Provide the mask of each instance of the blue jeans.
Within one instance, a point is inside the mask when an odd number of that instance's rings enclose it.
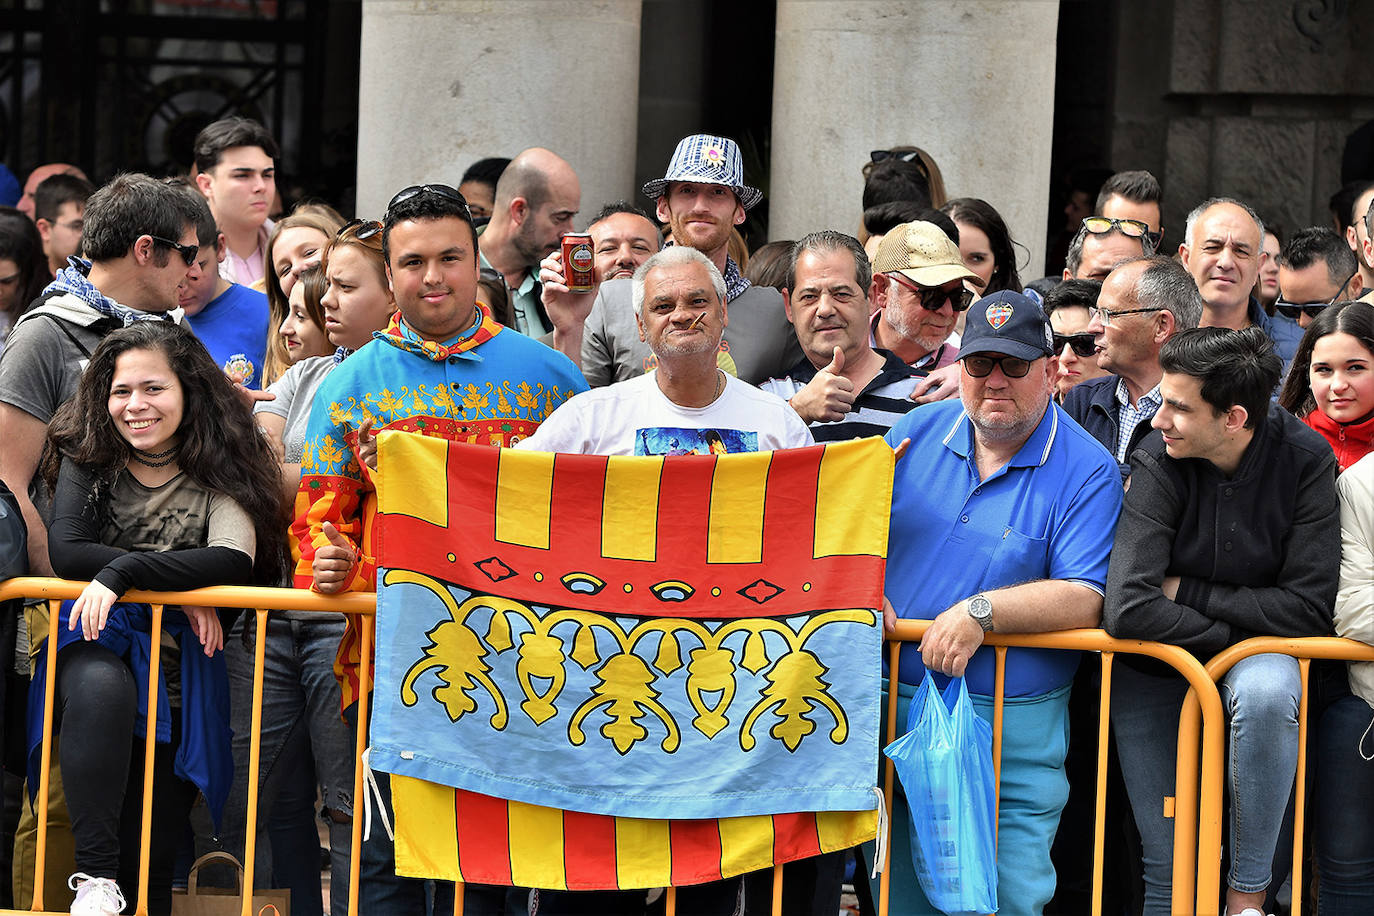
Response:
[[[1374,711],[1361,697],[1350,695],[1337,700],[1326,709],[1318,725],[1318,744],[1312,808],[1315,817],[1314,854],[1319,874],[1319,911],[1322,916],[1363,916],[1374,911],[1374,791],[1374,760],[1364,758],[1374,755]]]
[[[319,847],[315,803],[318,787],[329,826],[331,869],[331,914],[341,916],[347,912],[355,749],[353,731],[341,718],[341,692],[332,667],[346,623],[340,615],[293,619],[270,615],[267,622],[261,726],[261,764],[258,779],[258,853],[255,873],[260,885],[291,888],[293,914],[319,916],[322,912]],[[241,859],[244,851],[250,751],[255,619],[246,612],[226,640],[225,652],[231,688],[235,780],[226,808],[221,840],[225,849]],[[250,638],[246,646],[241,635],[246,627]]]
[[[1298,748],[1297,714],[1300,688],[1298,661],[1283,655],[1258,655],[1239,662],[1223,679],[1219,688],[1227,721],[1227,776],[1231,863],[1226,885],[1240,892],[1263,892],[1270,884],[1274,852],[1295,777]],[[1125,782],[1142,841],[1146,916],[1167,916],[1171,912],[1173,820],[1164,817],[1163,799],[1175,794],[1178,719],[1188,683],[1180,676],[1158,676],[1144,673],[1125,663],[1114,666],[1111,718]]]
[[[1055,892],[1055,875],[1049,853],[1069,791],[1064,766],[1068,743],[1069,684],[1042,696],[1005,699],[998,823],[997,863],[999,916],[1038,916]],[[898,784],[891,825],[889,913],[893,916],[939,916],[921,890],[913,867],[905,797]],[[904,723],[915,685],[899,684],[898,722]],[[993,719],[993,697],[971,695],[977,713],[989,722]],[[863,845],[864,859],[871,865],[876,850],[872,842]],[[886,693],[884,689],[882,737],[886,735]],[[879,881],[871,880],[873,899],[878,900]]]

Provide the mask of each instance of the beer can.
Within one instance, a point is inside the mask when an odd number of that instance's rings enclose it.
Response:
[[[562,236],[561,242],[565,284],[571,292],[590,292],[595,286],[594,269],[594,258],[591,235],[583,233],[569,233]]]

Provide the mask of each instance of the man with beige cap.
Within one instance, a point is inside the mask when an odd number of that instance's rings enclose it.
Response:
[[[881,241],[874,256],[869,298],[875,311],[871,320],[872,346],[891,352],[922,375],[954,363],[959,345],[949,339],[954,330],[958,314],[968,308],[974,295],[965,285],[965,280],[981,288],[985,282],[965,267],[958,247],[934,223],[915,221],[895,226]]]

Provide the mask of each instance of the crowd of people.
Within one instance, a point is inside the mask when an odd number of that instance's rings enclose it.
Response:
[[[138,888],[144,713],[155,639],[150,606],[121,600],[125,592],[255,583],[335,593],[375,590],[376,433],[389,429],[504,447],[604,455],[721,454],[883,435],[896,451],[883,621],[930,620],[922,641],[902,645],[899,717],[924,676],[965,677],[976,708],[990,718],[995,664],[983,636],[1102,626],[1112,635],[1180,645],[1203,660],[1248,636],[1346,636],[1374,643],[1374,192],[1372,180],[1333,197],[1336,223],[1280,235],[1243,201],[1221,196],[1196,203],[1167,255],[1159,183],[1144,170],[1113,174],[1068,244],[1063,270],[1026,284],[1008,225],[985,199],[949,196],[936,162],[915,146],[875,151],[864,168],[863,220],[853,235],[830,226],[749,254],[737,229],[764,195],[745,181],[739,147],[725,136],[686,136],[642,202],[600,202],[587,221],[575,169],[547,148],[474,163],[454,186],[431,182],[398,190],[378,219],[346,219],[327,203],[304,202],[274,221],[276,142],[261,124],[236,116],[208,125],[195,140],[189,176],[117,175],[97,189],[76,166],[54,163],[30,174],[20,208],[0,208],[0,474],[26,531],[30,572],[90,582],[61,612],[56,646],[47,645],[46,604],[26,606],[19,638],[29,693],[23,813],[15,845],[14,905],[24,906],[40,876],[22,874],[35,811],[48,653],[57,653],[51,810],[68,816],[72,914],[123,913]],[[295,914],[323,913],[318,819],[329,825],[330,911],[343,914],[352,895],[366,916],[452,911],[452,886],[397,876],[389,836],[375,829],[363,847],[360,886],[348,887],[355,730],[365,659],[356,622],[334,615],[272,612],[262,633],[251,616],[185,605],[162,613],[149,908],[166,914],[186,862],[191,806],[203,801],[219,846],[242,857],[250,781],[257,780],[258,876],[290,891]],[[1095,666],[1066,651],[1013,649],[1006,654],[997,864],[1000,913],[1077,912],[1090,835],[1073,800],[1096,791],[1080,749],[1095,747],[1097,725],[1069,701],[1096,694]],[[1295,658],[1261,654],[1237,665],[1220,683],[1227,721],[1225,913],[1246,916],[1276,912],[1296,773],[1302,676]],[[1335,916],[1374,909],[1374,727],[1374,666],[1321,662],[1311,668],[1311,846],[1318,913]],[[1171,912],[1175,730],[1187,682],[1158,663],[1124,656],[1116,669],[1110,716],[1126,828],[1109,840],[1108,912]],[[783,912],[834,916],[846,879],[872,914],[871,846],[787,864]],[[467,914],[646,914],[646,893],[466,887]],[[678,913],[769,913],[772,876],[748,875],[678,890]],[[892,821],[890,913],[926,913],[901,802]],[[590,233],[596,274],[590,291],[568,284],[559,239],[578,228]],[[255,646],[264,648],[261,769],[248,768]],[[391,806],[386,774],[376,775],[380,804]]]

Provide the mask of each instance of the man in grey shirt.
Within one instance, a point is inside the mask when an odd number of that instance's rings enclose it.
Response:
[[[741,154],[734,140],[713,135],[691,135],[678,143],[664,178],[648,181],[641,190],[656,203],[657,218],[671,226],[673,243],[700,250],[725,277],[729,319],[718,353],[718,366],[753,386],[782,375],[804,357],[776,289],[753,287],[727,253],[731,230],[745,220],[745,213],[762,199],[762,192],[744,184]],[[632,305],[630,280],[604,282],[595,293],[572,295],[562,283],[561,257],[550,257],[541,264],[544,302],[554,326],[553,345],[578,362],[590,386],[598,387],[636,377],[656,367],[657,359],[641,336]]]
[[[0,363],[0,452],[0,476],[15,494],[27,525],[30,572],[35,575],[53,576],[48,556],[45,520],[47,497],[35,475],[46,436],[46,427],[58,407],[72,395],[93,349],[110,330],[144,319],[180,320],[181,311],[175,310],[179,285],[186,279],[198,279],[196,222],[207,204],[146,175],[122,174],[97,191],[86,204],[83,248],[90,261],[71,260],[9,333]]]

